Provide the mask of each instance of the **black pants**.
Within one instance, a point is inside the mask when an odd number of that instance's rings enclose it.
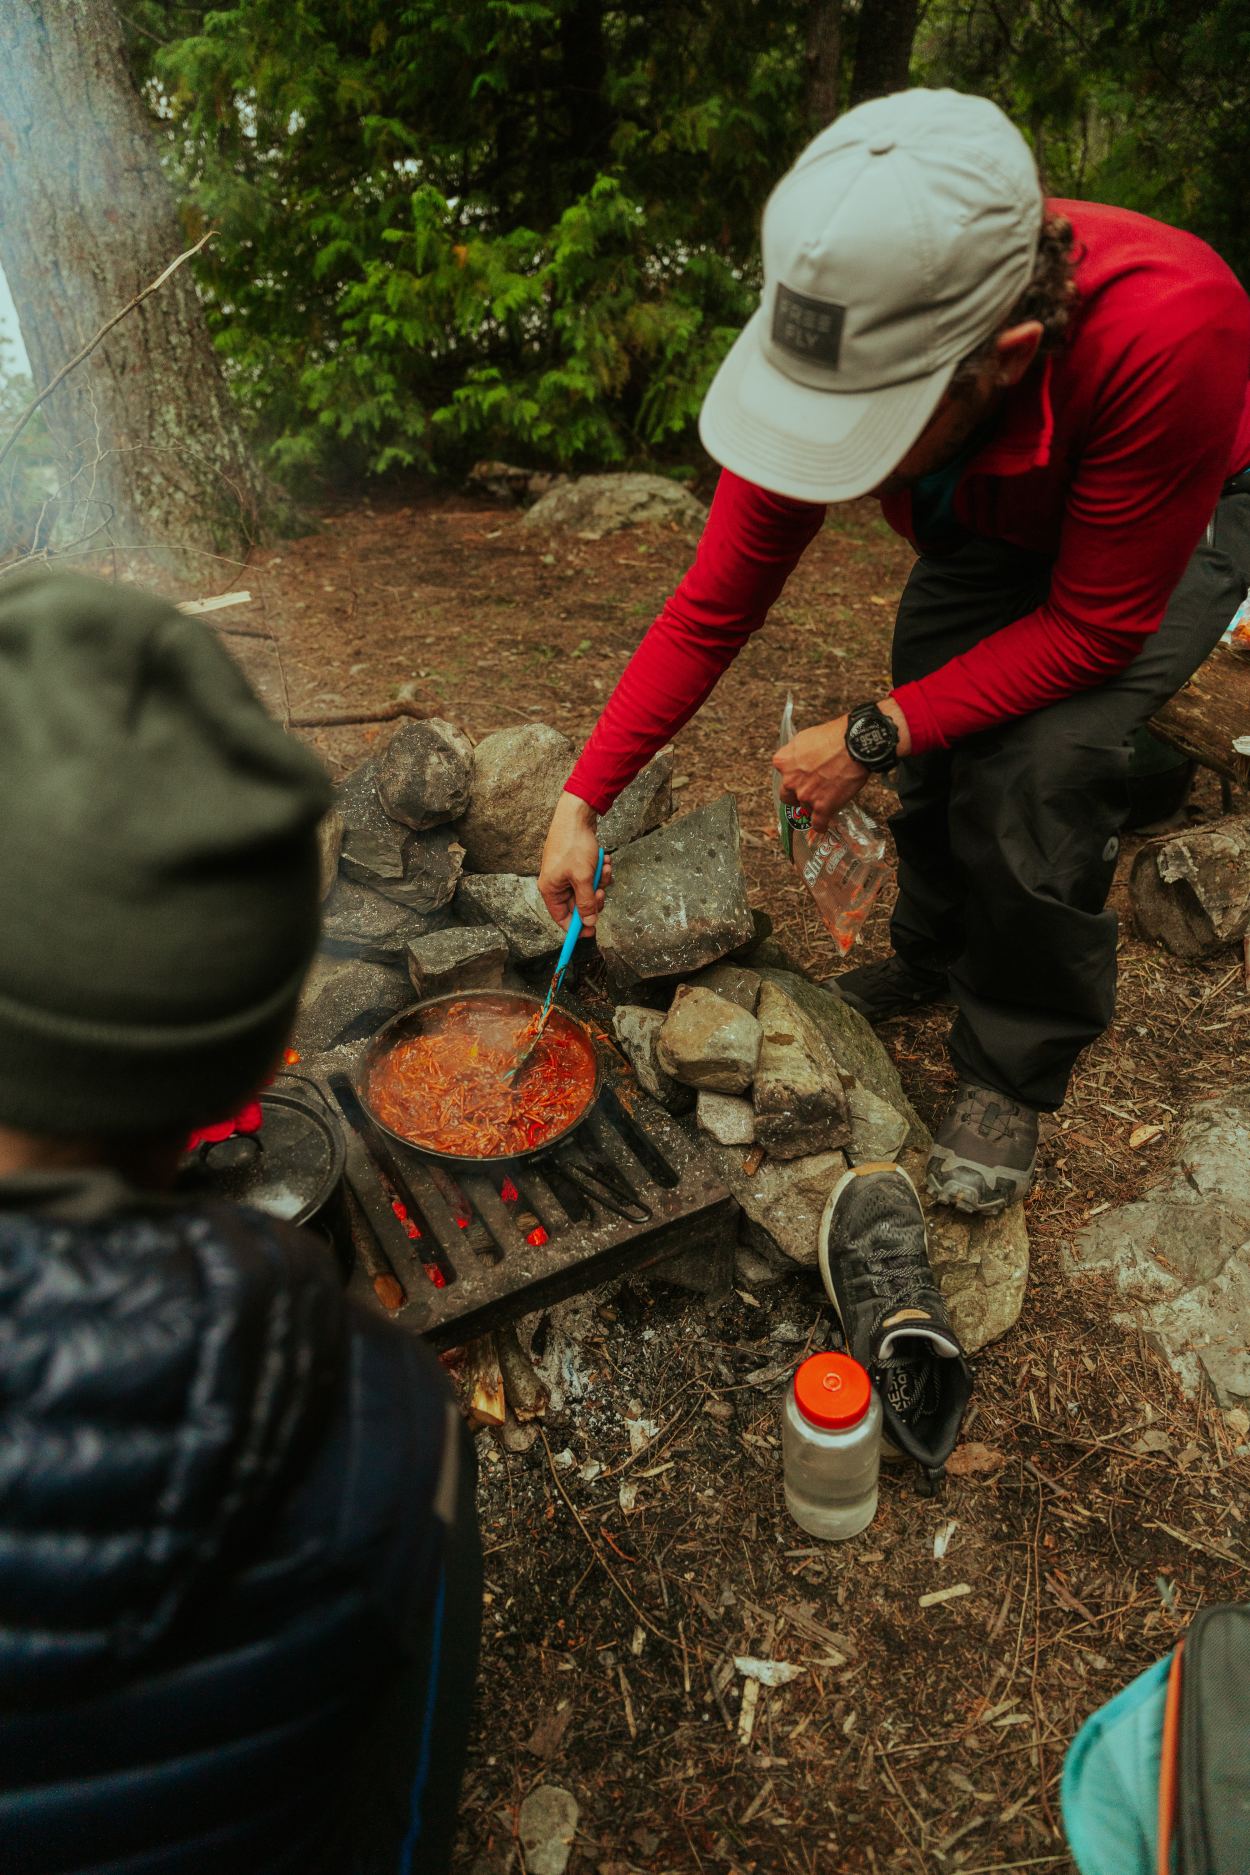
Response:
[[[940,750],[902,761],[899,770],[900,811],[890,821],[898,852],[898,897],[891,928],[894,949],[905,960],[945,963],[957,1009],[949,1044],[957,1073],[1045,1111],[1062,1103],[1076,1055],[1103,1031],[1114,1013],[1117,918],[1106,906],[1127,811],[1129,740],[1161,704],[1176,692],[1214,648],[1250,585],[1250,480],[1244,476],[1228,487],[1169,604],[1164,620],[1129,667],[1113,680]],[[1049,590],[1050,560],[1007,545],[972,538],[948,556],[919,558],[900,601],[892,655],[895,684],[920,678],[1040,604]]]

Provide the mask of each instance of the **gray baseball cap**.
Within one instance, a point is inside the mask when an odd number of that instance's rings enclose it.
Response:
[[[894,470],[931,419],[958,363],[996,330],[1031,278],[1041,223],[1042,199],[1034,158],[1022,135],[992,101],[947,90],[915,89],[866,103],[846,113],[808,145],[765,205],[762,233],[764,286],[759,307],[726,357],[701,407],[700,434],[714,460],[775,493],[815,502],[847,500],[868,492]]]

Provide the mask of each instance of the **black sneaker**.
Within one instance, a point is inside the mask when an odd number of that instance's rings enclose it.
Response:
[[[960,1081],[956,1101],[938,1127],[926,1169],[927,1188],[936,1201],[970,1214],[996,1214],[1024,1198],[1034,1179],[1038,1133],[1038,1111],[998,1092],[968,1081]]]
[[[825,980],[825,987],[835,989],[847,1003],[873,1025],[929,1003],[947,999],[949,993],[945,970],[924,971],[894,954],[884,960],[862,965]]]
[[[892,1163],[865,1163],[845,1173],[834,1187],[821,1219],[817,1255],[824,1287],[840,1319],[848,1351],[867,1369],[882,1401],[886,1455],[903,1455],[914,1459],[933,1482],[955,1446],[972,1389],[972,1376],[929,1263],[925,1220],[914,1185],[904,1169]]]

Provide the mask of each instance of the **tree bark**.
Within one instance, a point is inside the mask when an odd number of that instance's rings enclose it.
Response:
[[[1242,785],[1250,784],[1250,757],[1234,748],[1235,739],[1250,736],[1250,661],[1221,645],[1208,657],[1185,686],[1150,719],[1151,731],[1185,754]]]
[[[827,126],[838,113],[840,90],[842,42],[842,0],[810,0],[805,53],[807,67],[806,110],[810,131],[815,134]]]
[[[853,106],[871,98],[907,88],[912,50],[918,19],[918,0],[863,0],[859,20],[849,104]]]
[[[1188,961],[1209,957],[1241,941],[1250,927],[1250,816],[1234,816],[1204,827],[1150,841],[1137,855],[1131,872],[1130,891],[1136,922],[1143,935],[1163,944],[1173,954]]]
[[[129,73],[122,30],[111,0],[4,0],[0,8],[0,253],[38,390],[115,313],[188,245],[158,155],[155,132]],[[125,319],[48,400],[43,412],[63,461],[74,532],[120,548],[174,547],[193,553],[240,555],[277,513],[280,499],[253,463],[222,375],[188,265]]]

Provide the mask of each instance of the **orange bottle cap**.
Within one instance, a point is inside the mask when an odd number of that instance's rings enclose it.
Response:
[[[839,1429],[856,1425],[867,1413],[871,1399],[871,1382],[865,1369],[851,1357],[837,1353],[821,1353],[809,1357],[798,1368],[794,1377],[794,1395],[797,1407],[805,1420],[821,1429]]]

